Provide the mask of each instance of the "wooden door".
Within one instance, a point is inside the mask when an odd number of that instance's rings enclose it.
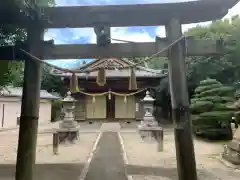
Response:
[[[135,96],[130,96],[126,98],[126,101],[124,101],[124,97],[120,96],[117,96],[116,99],[116,106],[115,104],[116,110],[116,118],[121,119],[134,119],[136,116],[136,111]]]
[[[107,109],[106,107],[107,120],[114,120],[115,118],[115,96],[113,95],[111,95],[111,99],[110,100],[108,96],[106,96],[106,101]]]
[[[87,119],[105,119],[106,117],[106,103],[105,96],[96,96],[95,98],[95,102],[93,102],[93,98],[91,96],[87,96],[86,105],[86,111]]]

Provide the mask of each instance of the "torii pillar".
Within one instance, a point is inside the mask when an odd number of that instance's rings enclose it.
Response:
[[[170,86],[171,102],[173,113],[172,113],[175,126],[174,132],[175,134],[175,141],[177,162],[178,176],[179,180],[197,180],[196,166],[194,148],[192,135],[192,131],[189,108],[189,102],[187,84],[185,62],[185,47],[179,42],[173,46],[169,51],[168,57],[169,59],[169,82]],[[182,30],[180,21],[176,18],[177,19],[171,19],[166,26],[166,32],[167,38],[171,43],[178,39],[182,36]]]
[[[33,171],[35,164],[36,148],[37,140],[38,124],[39,112],[40,94],[41,72],[41,67],[40,63],[33,60],[29,57],[25,56],[24,82],[23,86],[22,101],[21,109],[20,126],[18,144],[17,159],[15,179],[18,180],[33,180]],[[35,24],[31,24],[31,26],[27,28],[27,44],[28,52],[32,54],[37,57],[41,58],[42,56],[43,41],[44,29],[40,24],[40,22],[35,22]]]

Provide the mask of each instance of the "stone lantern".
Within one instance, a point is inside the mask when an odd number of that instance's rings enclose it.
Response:
[[[74,115],[75,103],[76,100],[71,96],[71,92],[67,92],[67,96],[62,100],[63,106],[63,110],[64,116],[62,122],[60,124],[60,128],[72,128],[77,127],[74,125],[78,124],[78,123],[74,121],[75,117]]]
[[[63,120],[60,122],[59,127],[59,131],[58,129],[60,144],[61,142],[62,141],[66,141],[64,140],[72,141],[78,138],[78,135],[79,125],[75,120],[74,112],[76,100],[71,96],[71,92],[67,92],[67,96],[62,100],[63,105],[63,109],[64,115]]]
[[[139,130],[140,135],[143,140],[147,139],[146,138],[151,140],[153,137],[157,142],[157,151],[159,152],[163,151],[163,129],[160,127],[159,127],[157,122],[153,116],[153,103],[155,99],[153,99],[150,95],[149,90],[148,92],[147,90],[146,95],[142,100],[143,107],[145,112],[145,114],[141,123],[138,128]]]
[[[146,127],[157,127],[158,125],[157,121],[155,121],[155,119],[153,115],[153,103],[155,99],[153,99],[150,95],[149,90],[148,92],[147,90],[146,95],[142,100],[143,107],[145,112],[145,114],[142,121],[141,122],[141,126]]]

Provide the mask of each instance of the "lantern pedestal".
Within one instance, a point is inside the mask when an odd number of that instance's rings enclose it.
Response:
[[[240,165],[240,128],[238,128],[235,133],[232,141],[231,141],[224,146],[224,152],[222,153],[222,157],[228,161],[236,165]]]
[[[153,103],[154,99],[151,97],[149,92],[147,90],[146,95],[142,101],[145,112],[145,114],[143,120],[142,119],[141,123],[138,128],[141,138],[146,141],[146,140],[150,140],[150,142],[153,138],[156,142],[157,140],[157,151],[163,151],[163,129],[160,127],[159,127],[157,122],[153,116],[152,114],[153,112]]]
[[[75,100],[71,97],[71,93],[69,92],[68,92],[66,97],[63,99],[63,103],[64,115],[63,119],[60,123],[59,125],[59,129],[57,131],[60,145],[61,144],[70,143],[74,143],[75,141],[79,139],[79,124],[74,120],[75,118],[74,114],[75,104]]]

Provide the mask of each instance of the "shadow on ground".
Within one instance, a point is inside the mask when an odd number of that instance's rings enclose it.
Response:
[[[67,179],[75,180],[79,180],[79,177],[82,171],[84,164],[74,163],[69,164],[65,163],[67,164],[36,164],[35,167],[34,173],[33,180],[69,180]],[[15,164],[0,164],[0,180],[15,180]]]
[[[157,176],[164,177],[168,178],[172,180],[176,180],[178,179],[177,172],[177,168],[173,168],[155,167],[144,166],[132,165],[127,165],[126,169],[129,176],[130,175],[138,175],[153,176]],[[218,179],[214,174],[203,169],[198,169],[198,176],[200,180],[217,179]]]

